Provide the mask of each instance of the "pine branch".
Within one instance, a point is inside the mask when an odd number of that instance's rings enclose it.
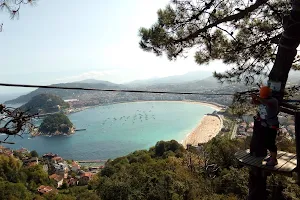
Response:
[[[214,22],[198,30],[191,34],[186,37],[178,39],[173,40],[173,43],[180,43],[182,42],[191,40],[197,37],[202,33],[204,33],[209,29],[215,27],[220,24],[226,22],[232,21],[236,21],[243,18],[251,12],[252,12],[258,8],[262,5],[266,3],[269,0],[257,0],[256,3],[255,3],[247,8],[243,9],[245,10],[240,10],[240,12],[236,14],[225,17]]]
[[[34,126],[33,125],[31,122],[31,119],[37,116],[37,114],[34,114],[32,115],[20,110],[17,108],[6,107],[5,105],[1,104],[0,105],[0,112],[2,117],[2,121],[3,119],[7,119],[7,122],[1,127],[0,128],[0,133],[3,133],[7,135],[7,137],[4,141],[10,136],[16,136],[16,135],[21,137],[21,135],[19,133],[27,129],[28,127],[29,129]]]

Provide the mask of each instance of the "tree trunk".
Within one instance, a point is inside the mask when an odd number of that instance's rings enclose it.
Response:
[[[297,53],[297,48],[300,42],[300,0],[293,0],[293,7],[290,16],[284,22],[284,31],[280,39],[279,44],[278,51],[276,57],[274,65],[269,75],[269,85],[273,90],[273,96],[277,98],[281,104],[284,92],[284,91],[290,70],[293,62]],[[275,84],[273,83],[278,83],[278,89],[274,88]]]
[[[269,75],[269,79],[268,86],[272,88],[273,96],[278,99],[279,103],[281,104],[284,95],[284,91],[290,70],[293,62],[297,53],[297,48],[300,42],[300,0],[293,0],[293,5],[292,10],[288,19],[284,23],[284,31],[280,39],[279,44],[278,50],[275,62],[273,67]],[[252,169],[249,174],[249,195],[248,199],[252,200],[260,198],[265,198],[266,192],[266,177],[261,174],[259,169]],[[260,144],[259,137],[252,137],[251,145],[256,145],[258,146],[252,146],[252,149],[256,149],[256,151],[263,152],[263,149],[259,146],[256,144]],[[254,126],[254,130],[259,130],[257,122]]]

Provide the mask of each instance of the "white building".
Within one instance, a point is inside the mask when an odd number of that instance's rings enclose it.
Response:
[[[68,168],[67,164],[63,163],[59,163],[57,164],[53,164],[54,167],[56,171],[67,171],[68,169]]]

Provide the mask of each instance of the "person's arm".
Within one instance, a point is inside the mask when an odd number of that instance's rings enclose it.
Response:
[[[251,103],[255,105],[257,105],[261,104],[260,101],[258,101],[255,97],[254,98],[252,94],[252,99]]]
[[[271,102],[266,99],[262,98],[261,98],[258,96],[254,94],[251,95],[253,99],[258,101],[262,104],[267,106],[275,108],[276,106],[274,104],[270,103]]]

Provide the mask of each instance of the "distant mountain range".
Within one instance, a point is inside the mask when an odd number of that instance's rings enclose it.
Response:
[[[210,92],[219,93],[229,92],[232,93],[243,90],[250,89],[242,84],[220,84],[215,78],[211,76],[211,72],[195,71],[197,72],[190,72],[186,74],[161,78],[157,78],[145,80],[139,80],[123,84],[117,84],[107,81],[91,79],[76,82],[68,83],[55,84],[51,86],[76,87],[88,88],[109,89],[122,89],[145,90],[170,91],[183,92],[202,92],[212,93]],[[84,100],[94,100],[105,99],[106,93],[77,90],[67,89],[69,90],[55,89],[47,89],[39,88],[27,94],[23,95],[11,100],[4,102],[7,104],[26,103],[33,97],[37,95],[45,93],[57,95],[63,99],[69,99],[78,98]],[[300,72],[291,72],[289,78],[288,82],[293,83],[300,84]],[[122,99],[122,95],[115,93],[114,95],[110,95],[111,101],[119,95],[118,98]]]
[[[68,83],[54,84],[50,86],[76,87],[88,88],[109,89],[141,89],[152,88],[154,89],[167,88],[172,90],[173,86],[176,91],[174,84],[180,84],[189,82],[187,81],[199,80],[211,76],[212,72],[207,72],[198,71],[194,72],[190,72],[182,75],[172,76],[161,78],[150,79],[148,80],[134,81],[129,83],[121,84],[117,84],[107,81],[97,80],[93,79],[89,79]],[[76,98],[84,96],[88,91],[73,90],[49,89],[39,88],[27,94],[23,95],[16,98],[5,102],[7,104],[25,103],[29,101],[33,97],[40,94],[46,93],[53,94],[59,96],[64,99]],[[214,84],[213,84],[204,84],[213,88]],[[185,91],[183,85],[183,90],[181,91]]]
[[[207,78],[211,76],[213,72],[209,71],[192,71],[194,72],[189,72],[185,74],[181,75],[177,75],[159,78],[154,78],[143,80],[137,80],[123,84],[130,87],[135,87],[146,86],[164,84],[171,84],[187,82],[195,81],[200,80]]]
[[[119,85],[108,81],[107,81],[92,79],[87,79],[85,80],[73,82],[71,83],[78,83],[93,84],[101,84],[109,86],[114,86]]]
[[[27,94],[23,95],[20,96],[16,98],[5,102],[5,104],[10,104],[25,103],[29,101],[35,96],[41,94],[53,94],[58,96],[64,99],[75,98],[79,98],[77,97],[83,95],[88,92],[86,91],[80,90],[66,89],[68,90],[58,89],[53,89],[39,88]],[[51,86],[72,87],[92,88],[103,89],[119,89],[120,85],[105,81],[97,81],[100,83],[85,83],[83,80],[82,82],[64,83],[51,85]],[[98,80],[92,80],[95,82]]]

